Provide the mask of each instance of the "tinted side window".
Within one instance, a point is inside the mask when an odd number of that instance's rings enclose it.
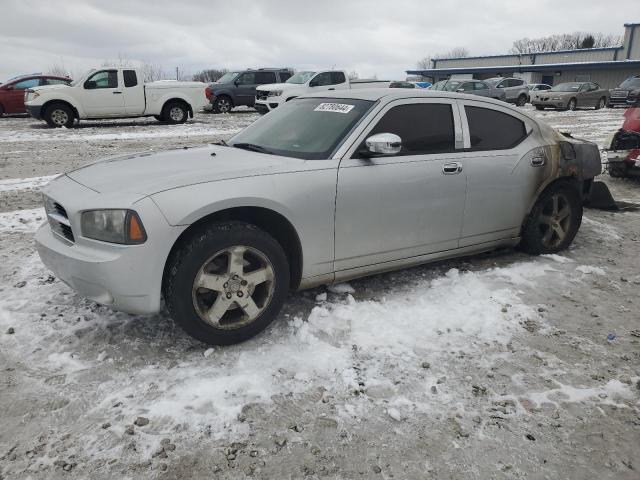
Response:
[[[445,104],[430,104],[414,104],[402,105],[391,108],[378,123],[369,134],[369,136],[378,133],[392,133],[398,135],[402,141],[402,149],[399,155],[414,155],[454,151],[454,123],[451,105]]]
[[[474,89],[477,90],[485,90],[489,88],[487,84],[483,82],[474,82]]]
[[[254,73],[243,73],[237,80],[240,85],[252,85],[256,84],[256,74]]]
[[[343,72],[331,72],[331,83],[334,84],[341,84],[346,82],[346,78]]]
[[[513,78],[509,80],[509,86],[515,87],[520,86],[524,84],[524,80],[520,79]]]
[[[495,150],[512,148],[521,142],[526,136],[526,131],[524,122],[510,115],[495,110],[479,107],[465,106],[465,110],[468,122],[472,150]]]
[[[276,83],[276,79],[275,72],[256,72],[255,74],[255,78],[256,84],[261,84],[259,85],[267,84]]]
[[[331,72],[324,72],[319,74],[311,81],[310,85],[315,86],[324,86],[331,85]]]
[[[125,87],[133,87],[137,85],[137,76],[135,71],[133,70],[124,70],[123,73],[124,83]]]
[[[473,82],[467,82],[465,83],[464,83],[457,88],[457,91],[461,91],[459,90],[466,91],[470,91],[474,89],[474,85]]]
[[[118,88],[117,70],[106,70],[104,71],[97,72],[87,80],[95,82],[95,88]]]
[[[27,79],[29,80],[25,80],[15,83],[13,86],[14,90],[23,90],[28,88],[37,87],[39,84],[39,79]]]
[[[280,75],[280,80],[281,82],[285,82],[287,80],[292,76],[290,72],[280,72],[279,77]]]

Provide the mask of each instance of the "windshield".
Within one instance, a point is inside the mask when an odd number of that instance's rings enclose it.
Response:
[[[220,83],[222,84],[227,83],[231,83],[232,80],[237,76],[239,72],[227,72],[214,83]]]
[[[458,86],[462,84],[462,81],[453,80],[449,80],[444,86],[442,89],[445,91],[454,91],[456,90]]]
[[[316,72],[310,71],[303,71],[297,73],[288,79],[285,83],[299,84],[303,84],[307,82]]]
[[[87,71],[82,75],[75,80],[71,82],[70,86],[75,86],[79,84],[80,82],[85,80],[91,73],[95,71],[95,69],[91,69]]]
[[[562,83],[552,87],[549,91],[560,92],[577,92],[579,91],[582,84],[580,83],[570,82],[568,83]]]
[[[497,78],[492,78],[484,80],[487,83],[492,87],[498,84],[504,78],[499,77],[495,77]]]
[[[284,156],[309,160],[330,158],[332,153],[372,106],[374,102],[365,100],[326,98],[304,98],[294,100],[284,104],[262,117],[228,141],[228,145]]]
[[[627,89],[637,88],[640,87],[640,77],[636,77],[634,78],[630,78],[624,81],[620,86],[620,88]]]

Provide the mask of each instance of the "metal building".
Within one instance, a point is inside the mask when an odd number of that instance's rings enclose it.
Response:
[[[594,81],[604,88],[612,88],[617,86],[628,77],[640,74],[640,23],[629,23],[624,25],[625,31],[623,44],[617,47],[582,49],[524,54],[514,54],[455,58],[431,59],[431,68],[422,70],[407,70],[407,75],[419,75],[433,82],[449,78],[468,78],[483,79],[500,76],[524,78],[528,83],[546,83],[551,85],[571,81]]]

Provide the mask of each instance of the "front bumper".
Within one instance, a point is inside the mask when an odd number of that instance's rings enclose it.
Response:
[[[271,97],[270,99],[264,100],[258,100],[257,97],[254,104],[254,108],[261,114],[265,114],[277,108],[281,102],[280,97]]]
[[[122,195],[110,195],[98,194],[63,175],[44,188],[43,193],[59,204],[64,206],[73,232],[71,241],[53,230],[47,222],[41,226],[35,237],[36,247],[42,261],[58,278],[81,295],[96,302],[128,313],[147,314],[159,312],[161,303],[161,289],[164,266],[172,246],[186,226],[170,226],[155,203],[148,196],[132,203]],[[140,217],[148,236],[147,242],[140,245],[123,245],[97,241],[83,237],[79,229],[81,211],[96,208],[133,208]]]
[[[569,100],[560,99],[562,100],[555,100],[540,98],[534,98],[530,101],[533,106],[540,106],[552,108],[566,108]]]
[[[41,120],[42,118],[42,106],[29,105],[25,105],[28,115],[36,119]]]

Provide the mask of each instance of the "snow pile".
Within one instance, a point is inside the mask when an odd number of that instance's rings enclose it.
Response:
[[[59,175],[50,175],[48,176],[44,176],[28,178],[20,178],[0,180],[0,193],[3,192],[15,191],[38,188],[44,186]]]
[[[35,232],[38,228],[46,219],[44,208],[36,208],[34,209],[30,209],[7,212],[0,212],[0,232],[4,233],[13,232]]]

